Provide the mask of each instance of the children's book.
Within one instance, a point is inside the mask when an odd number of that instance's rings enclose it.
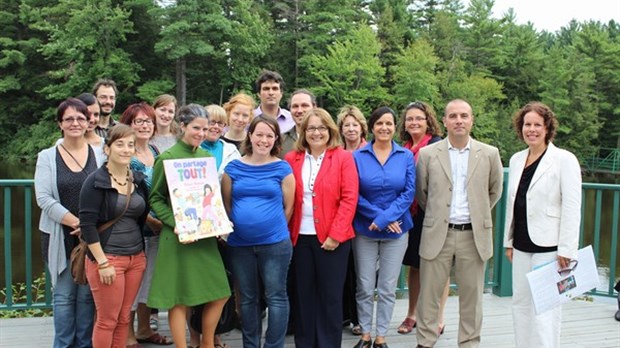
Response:
[[[181,243],[189,242],[197,240],[231,233],[233,230],[224,208],[216,166],[216,161],[214,157],[201,158],[165,160],[163,162],[176,225],[175,230]]]

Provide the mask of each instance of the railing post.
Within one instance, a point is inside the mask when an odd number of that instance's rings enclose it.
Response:
[[[504,254],[503,242],[505,226],[506,210],[508,190],[508,169],[504,167],[503,190],[502,195],[495,208],[495,234],[495,246],[493,262],[494,264],[494,277],[496,285],[492,288],[493,294],[501,297],[512,296],[512,266]]]
[[[7,308],[11,309],[13,305],[12,273],[12,267],[11,238],[12,240],[11,231],[11,187],[5,187],[4,192],[4,215],[5,213],[4,221],[4,242],[5,264],[5,279],[6,289],[5,294],[6,298],[5,300]]]

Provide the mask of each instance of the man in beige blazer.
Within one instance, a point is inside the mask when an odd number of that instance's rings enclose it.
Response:
[[[434,347],[439,335],[438,324],[440,298],[454,260],[456,281],[458,288],[460,315],[458,339],[459,347],[479,347],[482,321],[482,303],[485,263],[493,255],[492,240],[492,219],[491,210],[502,194],[503,170],[498,149],[472,139],[470,134],[474,119],[471,107],[465,100],[456,99],[447,104],[443,121],[448,137],[441,141],[421,149],[417,165],[416,199],[421,209],[425,210],[420,249],[420,274],[421,288],[417,309],[418,314],[417,333],[418,347]]]

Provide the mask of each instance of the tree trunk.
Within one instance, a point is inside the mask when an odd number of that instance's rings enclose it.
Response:
[[[176,96],[179,106],[186,105],[186,62],[185,58],[180,58],[176,60]]]

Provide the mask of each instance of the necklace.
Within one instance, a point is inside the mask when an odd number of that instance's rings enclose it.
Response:
[[[61,142],[60,146],[73,160],[79,167],[82,170],[80,171],[84,171],[85,168],[80,163],[66,148]]]
[[[115,183],[116,182],[119,186],[126,186],[129,181],[129,169],[127,170],[127,174],[126,179],[124,183],[119,182],[114,176],[111,172],[110,173],[108,168],[108,172],[111,177]]]

